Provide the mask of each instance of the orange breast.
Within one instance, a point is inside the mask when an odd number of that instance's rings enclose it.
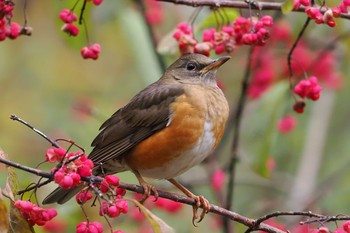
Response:
[[[190,88],[185,94],[177,98],[175,102],[170,105],[170,109],[172,114],[170,124],[165,128],[138,144],[129,154],[125,156],[125,162],[130,169],[139,171],[142,176],[160,179],[166,179],[176,177],[202,161],[213,151],[219,142],[222,136],[228,115],[228,107],[227,102],[220,89],[216,88],[211,89],[198,86],[193,87],[195,88]]]
[[[187,100],[187,96],[183,95],[176,100],[171,106],[171,111],[173,112],[169,126],[165,128],[143,141],[138,145],[135,148],[131,153],[126,156],[125,161],[130,168],[137,170],[152,169],[160,167],[179,156],[185,151],[190,149],[197,144],[199,138],[202,136],[205,117],[202,111],[193,107]]]

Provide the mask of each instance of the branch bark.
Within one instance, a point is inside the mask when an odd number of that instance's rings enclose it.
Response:
[[[240,223],[248,227],[248,229],[256,230],[260,230],[271,233],[285,233],[285,232],[269,225],[263,223],[257,222],[257,220],[246,217],[239,214],[235,212],[227,210],[219,206],[211,204],[209,212],[223,216],[227,217],[227,218]],[[32,168],[0,157],[0,163],[2,163],[15,168],[34,174],[38,176],[46,178],[53,181],[52,173],[47,172],[37,169]],[[185,204],[190,205],[196,205],[195,199],[178,194],[171,193],[159,190],[158,193],[160,197],[164,198]],[[145,190],[141,186],[137,185],[129,184],[121,182],[119,186],[121,188],[131,191],[143,194]],[[102,182],[102,178],[92,176],[90,177],[86,177],[82,180],[89,182],[90,179],[95,182],[101,180]]]
[[[156,0],[158,1],[171,3],[180,5],[184,5],[188,6],[197,7],[205,6],[217,8],[221,7],[238,8],[243,9],[247,9],[250,7],[251,9],[262,10],[268,10],[281,11],[281,8],[283,3],[271,2],[259,2],[257,1],[252,4],[251,3],[239,0]],[[293,12],[305,12],[306,7],[302,6],[301,7],[297,9],[293,9]],[[350,19],[350,14],[345,14],[341,13],[340,18]],[[320,13],[324,13],[327,9],[322,8]]]

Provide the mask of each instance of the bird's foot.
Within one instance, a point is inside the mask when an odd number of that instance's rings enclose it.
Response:
[[[192,223],[195,227],[196,226],[196,222],[198,223],[202,221],[207,213],[209,212],[210,208],[210,204],[208,200],[201,195],[198,196],[194,195],[191,197],[195,200],[196,204],[197,205],[193,206],[193,214]],[[199,217],[198,214],[198,210],[201,205],[203,209]]]
[[[158,193],[157,189],[152,185],[149,184],[145,182],[140,182],[140,185],[143,187],[144,191],[144,192],[142,196],[142,200],[141,198],[140,203],[143,204],[148,198],[151,194],[153,192],[154,197],[154,201],[157,201],[159,196]]]
[[[140,201],[141,204],[143,204],[148,198],[151,194],[153,191],[154,198],[155,196],[154,201],[157,201],[159,196],[158,193],[157,189],[152,185],[148,184],[142,177],[138,171],[135,170],[133,171],[141,186],[143,187],[144,191],[142,198]]]
[[[205,216],[210,210],[210,204],[208,200],[201,195],[198,196],[194,194],[182,185],[172,178],[167,180],[180,190],[187,196],[194,199],[195,200],[195,204],[193,207],[193,215],[192,222],[194,226],[196,226],[196,222],[198,223],[202,221]],[[198,218],[198,210],[201,206],[203,210]]]

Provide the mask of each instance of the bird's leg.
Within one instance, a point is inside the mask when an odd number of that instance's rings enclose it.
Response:
[[[206,213],[208,213],[210,209],[210,204],[208,200],[206,199],[201,195],[198,196],[194,194],[174,179],[169,179],[167,180],[180,190],[187,196],[194,199],[196,201],[196,205],[194,206],[193,207],[193,217],[192,221],[193,225],[195,225],[195,221],[198,217],[198,213],[197,213],[200,206],[202,205],[203,210],[200,216],[199,215],[199,220],[196,222],[198,223],[202,221]]]
[[[154,194],[154,198],[155,197],[154,201],[157,201],[158,197],[158,192],[155,187],[147,183],[142,177],[138,171],[134,170],[133,172],[138,180],[141,186],[143,187],[144,191],[142,198],[140,201],[140,203],[143,203],[151,194],[151,190]]]

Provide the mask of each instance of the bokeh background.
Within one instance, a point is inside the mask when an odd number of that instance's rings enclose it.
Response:
[[[61,23],[57,16],[61,9],[72,7],[69,1],[27,1],[28,24],[34,29],[31,37],[22,36],[15,40],[7,40],[0,43],[0,146],[6,153],[9,159],[33,167],[44,159],[45,151],[50,145],[42,138],[24,126],[9,119],[10,114],[16,114],[51,137],[71,139],[89,152],[91,142],[98,132],[98,128],[104,120],[129,101],[136,93],[161,76],[162,71],[157,61],[147,27],[137,1],[104,1],[98,8],[89,5],[85,13],[90,43],[101,43],[102,51],[98,60],[82,60],[79,49],[87,44],[83,27],[78,38],[69,37],[60,31]],[[239,160],[237,164],[237,176],[234,188],[234,211],[253,218],[278,210],[309,210],[332,215],[349,213],[350,148],[349,99],[348,73],[349,40],[346,36],[332,44],[332,40],[349,32],[349,20],[337,20],[338,26],[333,29],[323,25],[311,24],[306,33],[304,46],[312,52],[312,58],[317,67],[321,58],[320,51],[328,45],[332,45],[332,69],[339,74],[340,84],[335,88],[325,85],[319,102],[308,102],[304,115],[292,112],[293,99],[288,89],[288,79],[279,72],[264,93],[258,98],[249,98],[244,113],[240,131]],[[220,192],[213,192],[211,185],[211,173],[217,169],[225,170],[231,157],[232,125],[230,125],[214,160],[210,158],[204,165],[193,169],[178,179],[197,193],[204,194],[212,203],[220,205],[226,192],[224,183]],[[169,64],[178,57],[176,42],[171,38],[172,32],[178,22],[190,20],[195,8],[161,3],[163,16],[160,24],[152,26],[165,63]],[[210,215],[194,228],[191,223],[192,208],[185,206],[174,212],[155,207],[151,201],[148,206],[178,232],[220,232],[222,227],[220,218]],[[248,53],[248,47],[242,47],[231,53],[232,59],[217,73],[231,107],[231,112],[235,110]],[[73,232],[76,224],[85,219],[78,205],[69,204],[57,207],[59,214],[54,227],[63,227],[56,231],[37,227],[37,232]],[[304,14],[292,13],[287,16],[270,12],[263,12],[280,20],[290,33],[290,41],[294,40],[306,18]],[[112,221],[115,228],[130,232],[151,232],[148,223],[137,218],[126,215]],[[260,50],[261,54],[271,53],[280,58],[272,68],[279,71],[284,64],[291,44]],[[278,120],[286,114],[291,114],[297,119],[297,125],[291,133],[283,134],[277,130]],[[22,188],[38,178],[18,170],[19,181]],[[22,23],[24,2],[18,0],[14,16],[15,21]],[[297,218],[277,219],[287,227],[292,228],[299,222]],[[119,175],[123,182],[138,183],[129,172]],[[38,190],[39,201],[56,185],[49,185]],[[194,24],[200,24],[211,11],[203,9]],[[157,186],[170,191],[176,191],[165,182],[156,182]],[[6,170],[0,165],[1,185],[6,182]],[[88,211],[92,219],[99,219],[96,208]],[[237,14],[246,15],[250,12],[236,10]],[[298,62],[302,63],[307,57],[300,56]],[[239,232],[244,230],[240,225],[235,224]],[[50,169],[45,164],[42,169]],[[92,110],[87,114],[86,109]]]

